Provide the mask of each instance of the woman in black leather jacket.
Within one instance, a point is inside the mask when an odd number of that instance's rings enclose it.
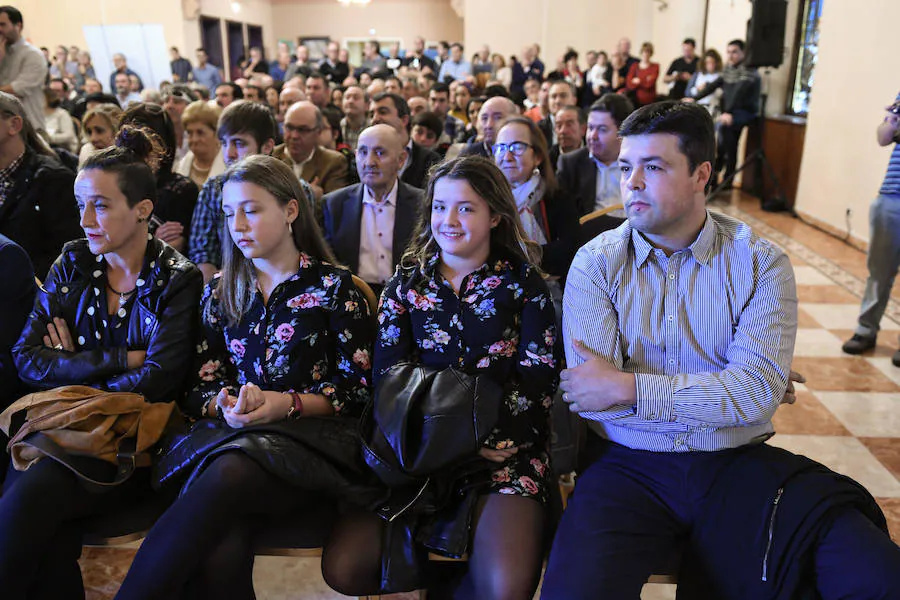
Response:
[[[151,402],[180,400],[186,380],[196,321],[202,278],[197,268],[172,248],[148,236],[148,220],[155,198],[155,178],[147,163],[158,147],[143,130],[127,127],[120,132],[116,145],[89,158],[75,181],[75,193],[86,238],[68,242],[51,269],[13,354],[21,380],[35,391],[79,383],[105,390],[141,393]],[[84,490],[76,476],[52,460],[43,459],[24,472],[9,470],[0,501],[0,588],[6,598],[84,598],[84,591],[78,564],[82,542],[81,519],[139,500],[149,493],[149,476],[141,470],[125,483],[102,495]],[[95,478],[112,479],[116,466],[96,460],[87,465]]]

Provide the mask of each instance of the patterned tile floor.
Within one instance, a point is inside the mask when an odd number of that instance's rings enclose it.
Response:
[[[900,287],[895,287],[882,327],[884,332],[876,349],[860,357],[844,356],[839,347],[854,329],[867,271],[863,253],[785,214],[770,214],[759,211],[757,199],[734,192],[728,204],[717,207],[749,223],[759,234],[776,242],[790,254],[797,278],[800,316],[794,367],[805,375],[809,383],[800,387],[797,404],[780,408],[775,418],[777,434],[771,443],[813,458],[861,482],[872,492],[885,512],[895,541],[900,541],[900,370],[890,364],[900,330]],[[263,557],[258,559],[254,573],[259,600],[319,600],[345,598],[329,590],[321,578],[318,559],[303,559]],[[111,598],[131,561],[133,549],[87,549],[81,562],[90,600]],[[642,596],[645,600],[674,599],[674,586],[647,585]],[[415,594],[393,596],[393,600],[414,600]]]

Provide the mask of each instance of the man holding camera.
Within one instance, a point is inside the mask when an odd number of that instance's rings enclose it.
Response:
[[[878,195],[870,209],[870,238],[867,264],[869,272],[856,331],[850,340],[843,345],[843,352],[850,354],[860,354],[875,346],[879,325],[891,294],[891,290],[900,265],[900,142],[900,93],[893,104],[888,107],[886,115],[877,129],[877,140],[880,146],[894,145],[887,171]],[[900,368],[900,349],[893,355],[892,363]]]

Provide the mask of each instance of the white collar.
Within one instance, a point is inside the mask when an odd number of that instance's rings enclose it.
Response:
[[[377,204],[396,206],[397,202],[398,184],[399,179],[396,179],[391,189],[381,202],[376,202],[374,195],[371,189],[364,184],[363,204],[379,205]]]

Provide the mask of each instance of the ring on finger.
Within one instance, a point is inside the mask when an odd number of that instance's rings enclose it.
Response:
[[[63,344],[61,343],[58,344],[54,346],[54,350],[58,351],[62,351],[64,348]]]
[[[562,397],[564,402],[568,402],[568,392],[564,392]]]

